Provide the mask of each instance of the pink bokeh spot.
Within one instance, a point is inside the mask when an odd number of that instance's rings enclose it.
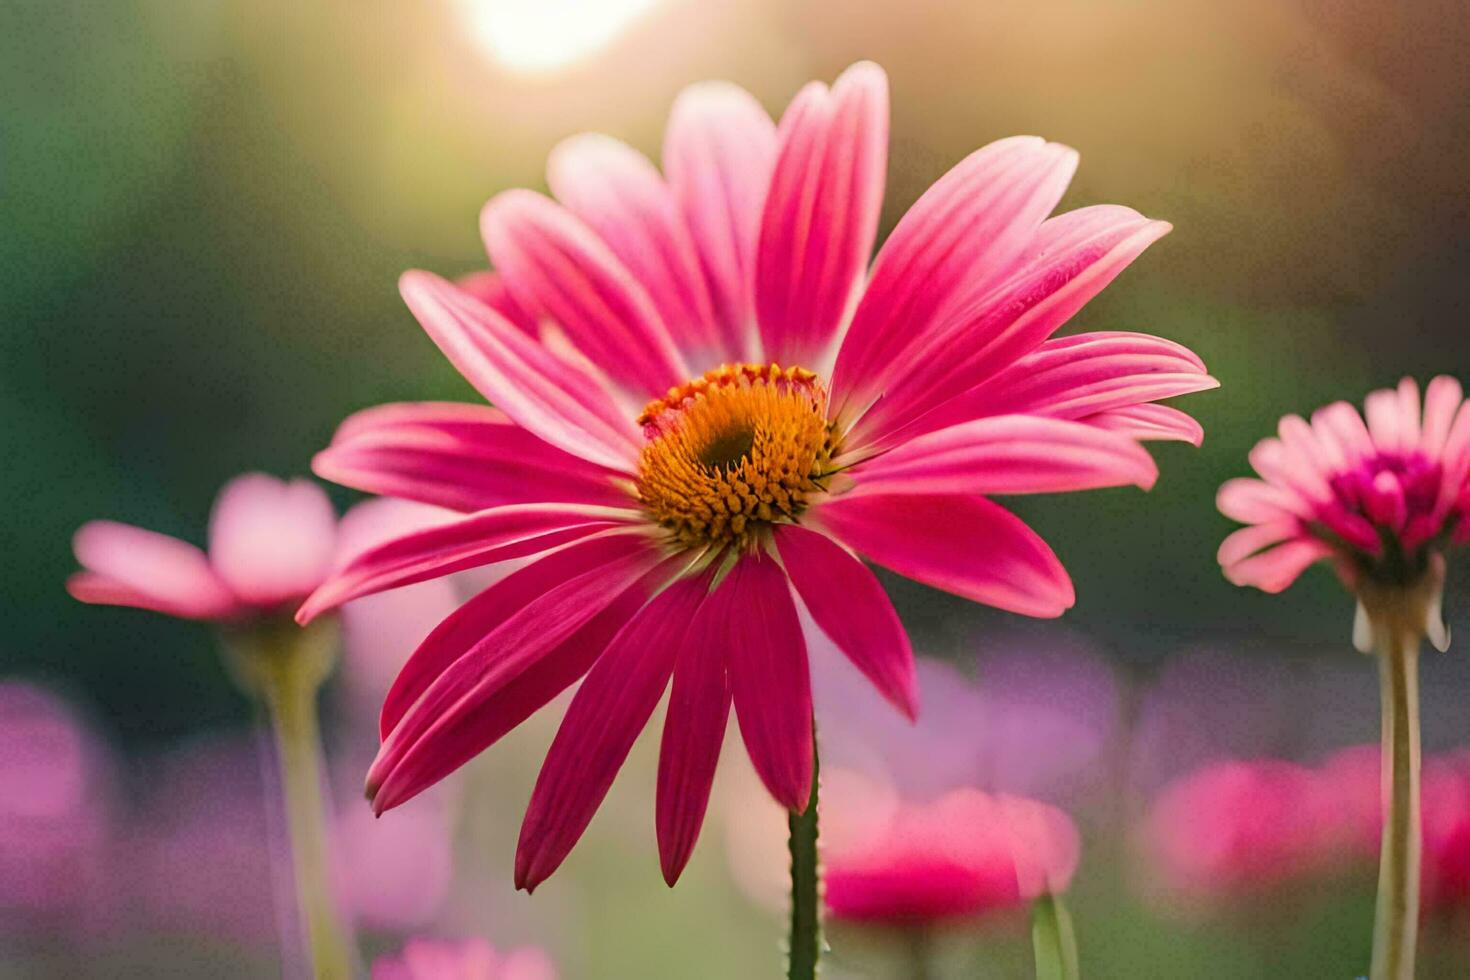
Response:
[[[556,980],[557,972],[549,956],[540,949],[525,947],[499,953],[488,941],[476,938],[456,941],[418,938],[409,941],[399,953],[379,958],[372,966],[372,980]]]

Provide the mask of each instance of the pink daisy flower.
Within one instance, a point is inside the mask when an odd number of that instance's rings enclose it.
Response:
[[[991,911],[1017,908],[1047,893],[1056,894],[1067,890],[1078,863],[1080,844],[1077,830],[1064,811],[1021,797],[994,796],[965,787],[924,803],[900,802],[883,818],[867,817],[866,833],[839,835],[837,844],[824,847],[825,904],[834,919],[875,925],[922,926],[972,919]],[[840,820],[840,804],[859,812],[870,804],[860,798],[831,804]]]
[[[1391,588],[1413,585],[1428,573],[1448,546],[1470,542],[1470,409],[1466,409],[1459,381],[1442,375],[1429,383],[1422,404],[1417,384],[1407,377],[1394,389],[1376,390],[1365,399],[1366,420],[1347,402],[1337,402],[1313,412],[1310,422],[1291,414],[1280,420],[1279,437],[1263,439],[1249,457],[1261,479],[1241,478],[1224,483],[1217,497],[1221,513],[1250,526],[1232,533],[1219,548],[1219,560],[1231,582],[1273,592],[1284,590],[1313,562],[1329,558],[1350,590],[1369,583]],[[1431,617],[1430,638],[1442,647],[1445,639],[1438,613]]]
[[[377,547],[335,574],[299,611],[302,622],[360,595],[494,562],[546,554],[470,600],[418,647],[383,704],[381,752],[367,779],[375,810],[397,806],[476,755],[585,674],[548,755],[522,827],[516,882],[529,890],[556,869],[578,839],[672,679],[659,774],[657,826],[665,878],[674,882],[694,845],[732,705],[749,755],[773,797],[799,811],[810,797],[814,753],[810,680],[797,603],[898,709],[912,716],[918,700],[909,641],[879,582],[858,557],[973,600],[1031,616],[1058,616],[1075,600],[1069,578],[1051,548],[990,496],[1153,483],[1157,469],[1137,439],[1200,440],[1198,423],[1156,400],[1215,386],[1198,357],[1175,343],[1136,333],[1052,334],[1170,226],[1121,207],[1090,207],[1049,218],[1078,162],[1074,150],[1031,137],[1002,140],[968,156],[913,205],[870,266],[886,172],[888,83],[878,66],[858,63],[829,87],[809,83],[775,125],[749,94],[727,84],[697,84],[677,98],[664,145],[664,174],[630,147],[601,135],[574,136],[552,152],[547,179],[560,204],[527,189],[500,193],[483,210],[482,233],[495,270],[459,286],[422,271],[403,276],[402,296],[433,340],[493,407],[400,403],[350,417],[315,463],[316,473],[350,486],[466,511],[462,520]]]
[[[73,551],[84,570],[71,576],[66,585],[71,595],[82,602],[143,608],[193,620],[232,621],[282,615],[325,580],[332,563],[336,541],[337,518],[323,490],[306,479],[283,482],[265,474],[248,473],[231,480],[219,493],[211,514],[208,552],[170,536],[114,521],[90,521],[76,532]]]

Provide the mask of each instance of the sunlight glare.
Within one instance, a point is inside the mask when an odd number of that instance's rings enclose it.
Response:
[[[544,72],[564,67],[589,56],[611,43],[639,17],[655,6],[660,0],[459,0],[459,6],[475,39],[494,60],[512,70],[529,73]]]

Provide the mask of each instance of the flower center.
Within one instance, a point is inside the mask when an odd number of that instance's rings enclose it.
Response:
[[[821,491],[835,451],[832,430],[826,418],[826,392],[814,373],[794,366],[738,364],[722,366],[669,391],[668,395],[649,404],[638,419],[648,441],[641,454],[637,484],[638,495],[649,515],[687,547],[746,545],[762,525],[792,521],[805,509],[809,495]]]

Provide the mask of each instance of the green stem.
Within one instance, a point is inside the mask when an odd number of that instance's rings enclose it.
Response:
[[[1413,979],[1418,926],[1421,849],[1420,787],[1421,758],[1419,713],[1418,634],[1391,622],[1380,626],[1378,634],[1382,711],[1382,783],[1387,813],[1382,837],[1371,976],[1375,980],[1409,980]]]
[[[906,941],[907,961],[906,980],[930,980],[934,977],[933,934],[925,924],[917,924],[903,930]]]
[[[800,813],[793,811],[788,814],[789,848],[791,867],[791,908],[788,950],[788,980],[812,980],[816,977],[822,948],[820,878],[818,848],[818,786],[820,769],[814,738],[813,753],[813,775],[810,796],[805,809]]]
[[[1035,959],[1035,974],[1038,980],[1078,980],[1080,972],[1074,926],[1069,912],[1059,895],[1043,894],[1032,905],[1032,934]]]
[[[351,933],[341,916],[331,885],[330,860],[317,697],[322,683],[331,670],[335,655],[335,632],[329,621],[299,630],[291,624],[260,628],[229,637],[229,663],[244,690],[256,695],[265,706],[276,750],[301,926],[310,956],[312,976],[321,980],[348,980],[354,975],[355,955]]]

